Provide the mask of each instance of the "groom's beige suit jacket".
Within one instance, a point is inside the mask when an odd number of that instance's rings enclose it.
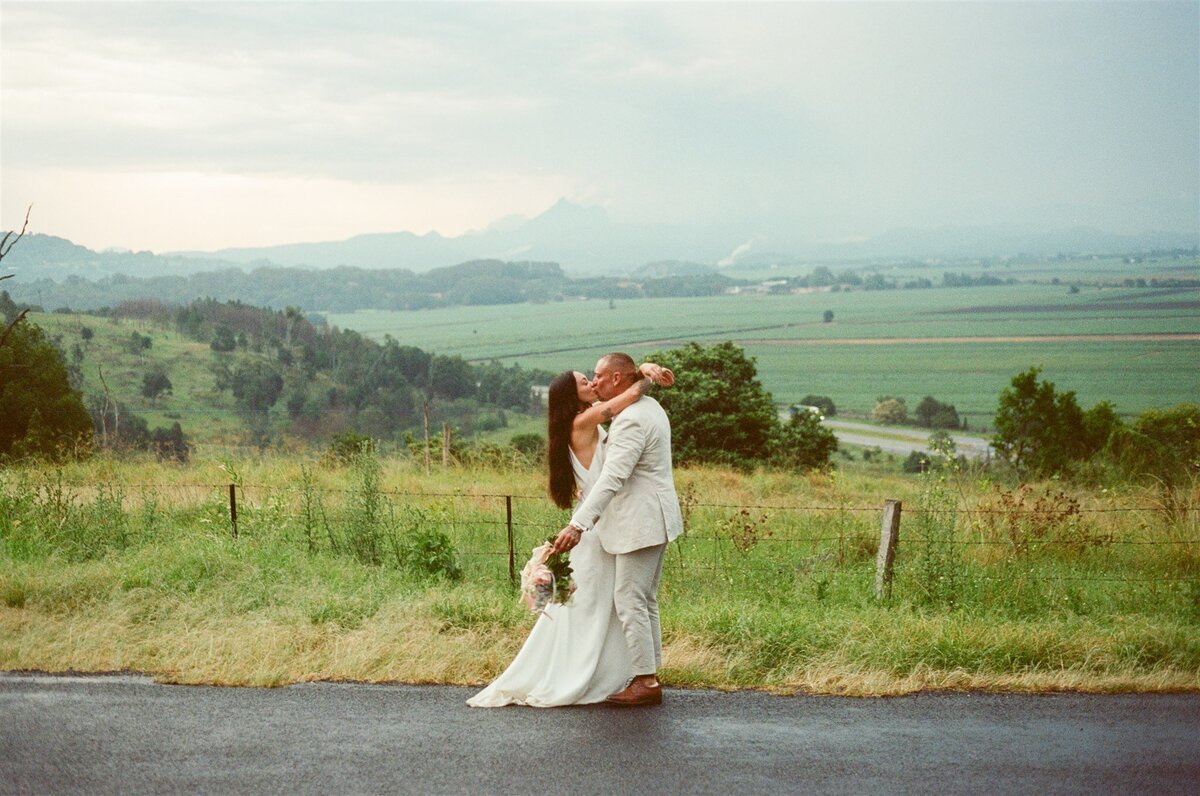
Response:
[[[571,523],[587,531],[595,531],[604,550],[611,554],[627,553],[673,540],[683,532],[683,522],[672,473],[671,430],[669,419],[659,403],[649,396],[643,397],[622,411],[613,421],[605,443],[604,462],[596,483],[572,516]]]

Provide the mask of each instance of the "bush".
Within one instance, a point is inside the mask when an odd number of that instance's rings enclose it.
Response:
[[[904,399],[885,396],[879,399],[872,413],[873,419],[880,423],[891,425],[896,424],[904,424],[907,420],[907,410]]]
[[[943,403],[928,395],[922,399],[913,413],[918,424],[930,428],[957,429],[961,427],[961,423],[958,413],[953,405]]]
[[[399,557],[405,568],[417,575],[429,577],[438,577],[456,581],[462,579],[463,573],[456,560],[456,552],[453,544],[446,533],[428,527],[409,533],[400,546]]]
[[[173,386],[167,374],[162,369],[155,369],[143,375],[141,392],[143,396],[149,399],[153,402],[161,395],[173,392]]]
[[[922,451],[912,451],[902,464],[903,472],[917,474],[926,472],[931,468],[934,456],[928,452]]]
[[[834,417],[837,413],[835,403],[830,397],[821,395],[807,394],[801,399],[799,403],[806,406],[814,406],[820,409],[822,414],[826,417]]]
[[[819,418],[813,413],[805,411],[793,415],[787,424],[781,426],[772,443],[771,463],[776,466],[801,470],[820,469],[828,466],[833,453],[838,450],[837,438],[831,430],[821,425]]]
[[[214,330],[210,344],[211,351],[220,352],[232,352],[237,346],[237,342],[233,331],[227,326],[221,325]]]
[[[546,440],[542,435],[532,433],[514,435],[510,444],[522,455],[534,462],[539,461],[545,456]]]
[[[185,464],[190,458],[190,447],[179,423],[175,421],[170,428],[159,428],[154,430],[150,436],[149,446],[160,460],[171,460]]]
[[[334,436],[327,447],[323,456],[323,460],[331,464],[338,464],[343,465],[351,463],[355,458],[364,453],[374,454],[376,450],[376,442],[371,438],[351,430],[346,430]]]
[[[1118,427],[1111,436],[1106,450],[1114,463],[1131,477],[1149,477],[1157,481],[1169,492],[1200,476],[1200,405],[1185,403],[1166,410],[1150,410],[1141,414],[1131,427]]]

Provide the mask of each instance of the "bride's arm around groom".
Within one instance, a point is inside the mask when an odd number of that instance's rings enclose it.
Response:
[[[661,632],[656,594],[667,543],[682,533],[682,518],[673,479],[670,422],[659,403],[644,395],[615,417],[606,442],[604,461],[598,479],[554,543],[556,551],[573,548],[584,532],[595,532],[602,548],[615,558],[614,607],[623,628],[632,663],[633,679],[626,689],[610,696],[607,701],[623,705],[659,704],[662,698],[656,673],[661,663]],[[633,360],[624,354],[610,354],[598,361],[593,385],[602,400],[622,390],[636,376]]]

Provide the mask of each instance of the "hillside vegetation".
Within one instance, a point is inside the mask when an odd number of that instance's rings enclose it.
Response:
[[[126,432],[135,428],[135,414],[152,428],[179,423],[193,442],[228,446],[248,443],[259,447],[287,440],[326,440],[340,433],[352,432],[390,440],[423,430],[425,402],[431,402],[436,431],[447,421],[461,434],[506,427],[506,415],[540,411],[531,385],[546,382],[546,374],[498,364],[469,364],[460,357],[436,355],[390,338],[378,343],[356,333],[314,324],[295,311],[277,312],[241,305],[205,301],[178,308],[156,302],[130,302],[102,316],[67,313],[31,313],[25,322],[43,327],[64,355],[74,388],[81,391],[101,433],[100,417],[107,396],[109,430],[120,428],[120,413],[126,414]],[[146,385],[157,375],[170,384],[159,392]]]

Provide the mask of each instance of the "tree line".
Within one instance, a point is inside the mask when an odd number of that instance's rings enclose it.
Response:
[[[552,374],[493,362],[478,364],[405,345],[388,336],[381,342],[309,319],[295,306],[281,311],[207,299],[179,307],[153,301],[123,303],[109,313],[165,325],[209,346],[214,391],[228,394],[253,439],[263,444],[272,432],[271,417],[285,421],[291,434],[317,442],[348,434],[399,441],[421,425],[425,402],[437,400],[441,417],[455,419],[461,430],[486,430],[479,417],[502,423],[504,411],[541,411],[533,386],[547,383]],[[1172,497],[1200,477],[1200,404],[1144,412],[1131,422],[1122,420],[1108,401],[1084,410],[1072,391],[1061,391],[1035,367],[1016,375],[998,398],[993,447],[1018,476],[1096,479],[1107,475],[1153,479]],[[695,343],[646,355],[677,372],[677,387],[656,394],[673,421],[676,458],[680,464],[711,463],[745,469],[761,466],[803,469],[829,467],[838,442],[813,411],[794,411],[783,421],[771,397],[758,380],[754,359],[732,342],[706,346]],[[84,454],[97,444],[115,448],[152,450],[167,458],[187,458],[188,440],[179,425],[153,431],[129,408],[107,394],[83,396],[75,386],[67,355],[35,323],[12,323],[16,307],[0,305],[9,334],[0,352],[0,459]],[[954,406],[925,395],[912,418],[932,429],[960,428]],[[169,374],[151,370],[142,379],[142,395],[152,400],[170,391]],[[883,423],[909,417],[903,399],[881,395],[876,414]],[[837,410],[827,396],[807,395],[804,402],[831,416]],[[144,351],[151,338],[133,331],[126,345]],[[519,444],[525,454],[536,456],[538,439],[522,439]],[[91,327],[80,327],[81,339],[91,337]]]
[[[365,309],[401,311],[443,307],[547,302],[580,298],[623,299],[653,297],[684,297],[718,295],[733,286],[751,283],[715,273],[630,279],[623,277],[568,278],[557,263],[479,260],[417,274],[405,269],[369,269],[347,266],[322,270],[269,266],[245,271],[235,268],[176,276],[135,277],[115,274],[93,281],[72,275],[60,283],[46,278],[22,284],[18,292],[26,298],[38,296],[38,309],[67,307],[77,310],[95,310],[131,301],[154,300],[183,305],[203,297],[241,301],[253,306],[280,308],[288,306],[320,307],[322,311],[343,312]]]

